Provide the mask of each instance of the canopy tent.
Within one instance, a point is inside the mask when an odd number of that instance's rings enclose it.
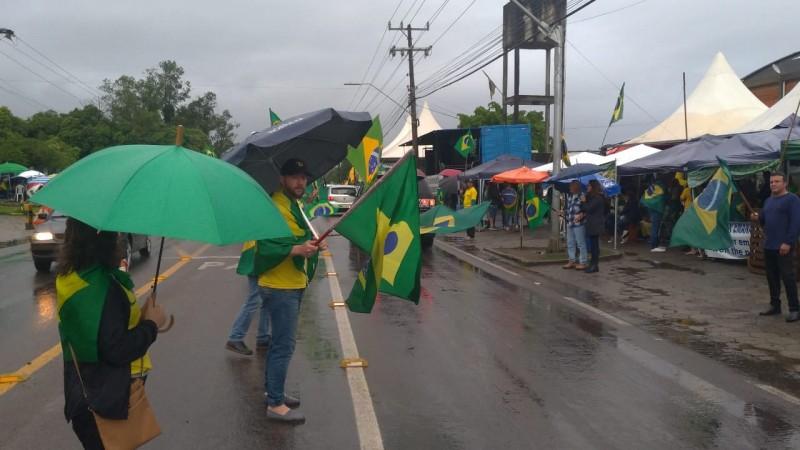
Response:
[[[658,154],[662,150],[642,144],[640,144],[623,150],[610,155],[606,156],[604,161],[600,162],[599,164],[607,163],[612,161],[616,161],[616,167],[624,166],[637,160],[647,157],[651,155]]]
[[[686,139],[685,125],[688,124],[688,138],[692,139],[707,134],[727,134],[753,120],[767,110],[766,106],[743,84],[720,51],[715,57],[703,78],[686,100],[686,121],[684,117],[684,106],[680,105],[669,117],[652,129],[637,137],[626,142],[627,144],[678,141]]]
[[[800,138],[800,127],[795,127],[790,136],[788,128],[777,128],[762,132],[736,135],[723,141],[702,154],[693,154],[691,159],[686,164],[687,170],[695,170],[707,167],[714,167],[718,165],[717,157],[723,159],[729,166],[746,165],[775,160],[780,158],[782,142],[788,138],[795,139]]]
[[[746,124],[732,131],[734,133],[745,133],[769,130],[777,126],[794,115],[797,110],[798,103],[800,102],[800,83],[798,83],[790,92],[769,109]]]
[[[706,135],[688,142],[683,143],[666,150],[636,160],[628,163],[618,168],[618,173],[622,176],[641,175],[656,172],[669,172],[682,170],[689,161],[697,154],[707,153],[712,148],[728,138],[724,137]]]
[[[579,152],[577,153],[568,154],[570,162],[570,164],[586,163],[591,164],[602,164],[608,161],[605,157],[596,153],[586,152]],[[553,168],[553,163],[551,162],[534,168],[535,171],[544,172],[551,172]],[[562,161],[561,166],[562,169],[566,167]]]
[[[528,167],[523,166],[519,168],[500,173],[492,177],[492,181],[496,183],[530,184],[539,183],[547,179],[549,176],[547,172],[536,171]]]
[[[385,145],[382,151],[382,159],[387,159],[392,160],[401,158],[412,148],[401,146],[412,139],[412,128],[410,115],[406,117],[405,124],[399,133],[389,144]],[[425,101],[421,110],[418,115],[418,137],[433,131],[443,129],[433,115],[430,109],[427,101]],[[424,158],[424,151],[420,150],[418,156]]]
[[[458,178],[463,180],[472,179],[489,179],[498,174],[512,169],[519,168],[523,166],[528,167],[532,167],[538,163],[532,160],[511,156],[502,156],[475,167],[458,175]]]
[[[10,174],[13,176],[19,175],[18,174],[28,170],[27,167],[23,166],[23,165],[11,162],[7,162],[0,164],[0,174]]]

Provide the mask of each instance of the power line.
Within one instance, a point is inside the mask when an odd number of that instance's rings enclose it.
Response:
[[[73,97],[83,104],[84,100],[76,96],[70,92],[64,89],[60,86],[47,79],[40,74],[19,61],[13,57],[2,51],[0,53],[19,65],[34,75],[68,95]]]
[[[0,78],[0,82],[6,83],[7,88],[0,85],[0,89],[27,101],[33,106],[41,107],[46,110],[51,109],[56,109],[25,95],[7,86],[11,85],[5,80]]]
[[[76,82],[71,79],[70,77],[58,72],[50,66],[42,62],[20,48],[7,42],[9,46],[10,46],[15,50],[46,69],[58,77],[62,78],[68,82],[66,83],[71,83],[75,84]],[[90,95],[94,97],[98,97],[98,94],[94,92],[90,89],[85,86],[79,79],[77,83],[78,87],[80,87]]]
[[[574,25],[575,24],[587,21],[608,15],[645,3],[645,2],[649,0],[641,0],[636,2],[616,9],[603,13],[593,16],[569,22]]]
[[[473,0],[451,23],[437,39],[435,39],[431,45],[432,46],[436,45],[450,30],[477,1],[478,0]]]

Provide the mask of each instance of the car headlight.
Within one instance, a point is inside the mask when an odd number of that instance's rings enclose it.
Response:
[[[53,233],[49,232],[38,232],[33,235],[33,240],[40,241],[49,241],[54,239],[54,237]]]

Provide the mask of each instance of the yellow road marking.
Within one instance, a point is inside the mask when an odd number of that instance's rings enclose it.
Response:
[[[23,366],[15,372],[5,375],[11,377],[17,377],[18,381],[13,381],[0,383],[0,396],[4,395],[18,384],[27,379],[59,355],[61,354],[61,345],[58,343]],[[190,255],[183,255],[180,260],[170,267],[159,276],[159,284],[171,276],[181,268],[190,262],[192,258],[201,254],[211,246],[205,245]],[[135,295],[140,298],[150,291],[155,277],[153,277],[141,287],[135,291]]]

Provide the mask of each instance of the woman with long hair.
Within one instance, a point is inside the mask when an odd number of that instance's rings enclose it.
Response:
[[[98,230],[73,218],[69,218],[66,225],[65,238],[59,262],[56,286],[58,305],[59,330],[64,358],[65,415],[85,449],[100,449],[104,448],[95,417],[123,420],[127,418],[129,394],[134,383],[138,389],[152,367],[147,351],[156,338],[159,330],[167,321],[167,315],[151,296],[141,309],[133,292],[133,282],[128,274],[118,269],[122,257],[118,233]]]
[[[600,252],[599,245],[601,232],[602,233],[605,220],[605,200],[603,194],[603,188],[597,180],[590,180],[585,202],[582,208],[586,218],[586,231],[588,248],[590,256],[590,264],[585,270],[586,273],[594,273],[599,271],[599,258]]]

